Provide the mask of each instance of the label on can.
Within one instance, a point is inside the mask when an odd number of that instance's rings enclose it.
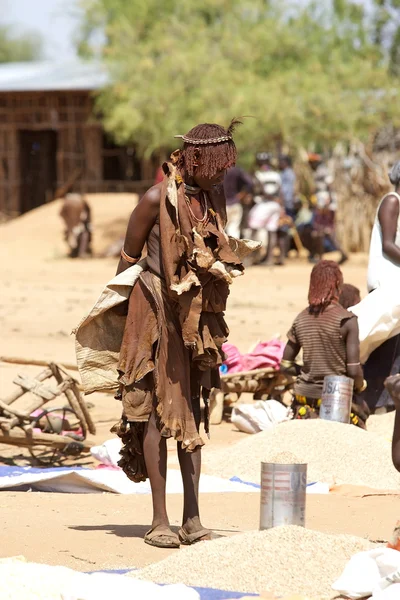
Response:
[[[296,495],[302,492],[305,493],[307,482],[307,476],[306,472],[302,473],[298,472],[280,471],[275,471],[273,472],[263,472],[261,476],[261,504],[265,503],[269,501],[271,496],[271,492],[279,493],[281,499],[287,501],[293,502]]]
[[[322,398],[322,404],[320,410],[320,417],[323,419],[346,423],[350,422],[351,405],[353,390],[353,380],[346,377],[325,377]]]

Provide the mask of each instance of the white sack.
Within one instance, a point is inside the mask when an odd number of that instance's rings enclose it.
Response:
[[[337,581],[333,584],[332,588],[340,594],[353,600],[357,600],[362,598],[371,596],[375,600],[388,600],[392,598],[390,588],[400,581],[400,552],[395,550],[384,547],[380,547],[370,551],[360,552],[353,556],[347,564],[342,574]]]
[[[252,404],[242,404],[234,407],[232,411],[231,422],[241,431],[245,433],[254,434],[264,430],[270,429],[280,423],[292,419],[292,410],[275,400],[268,400],[266,401],[257,401]]]
[[[394,282],[390,286],[386,285],[380,287],[370,293],[357,305],[349,309],[352,312],[358,317],[361,362],[364,364],[372,352],[384,342],[400,333],[400,285]]]
[[[104,441],[101,445],[92,447],[90,450],[92,456],[101,463],[107,466],[112,467],[118,467],[118,462],[121,458],[120,451],[122,447],[122,442],[120,438],[117,437],[112,439]]]

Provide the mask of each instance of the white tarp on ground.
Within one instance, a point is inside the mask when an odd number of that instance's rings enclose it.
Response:
[[[150,494],[151,490],[149,480],[141,483],[133,483],[126,476],[122,470],[116,469],[54,468],[44,469],[24,467],[0,466],[0,490],[17,490],[24,491],[31,490],[47,492],[68,493],[98,493],[109,492],[121,494]],[[202,474],[200,480],[200,493],[232,493],[236,492],[249,493],[259,493],[261,487],[257,484],[244,482],[237,478],[229,480],[213,476]],[[167,475],[167,494],[183,494],[183,489],[180,471],[171,469]],[[329,494],[329,484],[315,483],[307,485],[307,493]]]
[[[0,599],[5,600],[35,600],[39,598],[43,600],[108,600],[113,597],[130,599],[149,598],[156,600],[200,600],[200,596],[197,591],[182,584],[162,586],[150,582],[137,580],[121,575],[102,573],[84,574],[65,567],[28,563],[20,559],[5,559],[0,561]]]
[[[151,492],[149,480],[141,483],[133,483],[126,476],[122,470],[110,469],[57,468],[41,469],[26,467],[16,467],[0,466],[0,490],[22,488],[23,490],[30,489],[40,491],[74,493],[95,493],[110,492],[122,494],[150,494]],[[260,492],[253,486],[208,475],[202,475],[200,481],[200,493],[245,492]],[[182,494],[183,490],[181,475],[179,470],[169,470],[167,477],[167,493],[171,494],[175,493]]]

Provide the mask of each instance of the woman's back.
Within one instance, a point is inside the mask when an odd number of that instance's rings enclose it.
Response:
[[[301,346],[303,350],[303,367],[294,388],[295,394],[312,398],[321,398],[324,377],[328,375],[347,375],[346,340],[342,337],[341,329],[345,322],[355,316],[336,303],[327,307],[324,311],[317,314],[310,313],[309,307],[301,312],[296,318],[288,335],[289,340]]]

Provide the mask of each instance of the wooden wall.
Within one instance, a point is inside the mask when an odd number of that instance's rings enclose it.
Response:
[[[92,100],[89,92],[72,92],[42,92],[28,93],[24,92],[0,93],[0,211],[9,216],[14,216],[20,212],[21,175],[21,162],[19,142],[19,132],[24,131],[53,130],[57,135],[56,168],[57,177],[56,186],[61,187],[76,169],[82,169],[82,183],[94,188],[102,182],[102,127],[92,116]]]

